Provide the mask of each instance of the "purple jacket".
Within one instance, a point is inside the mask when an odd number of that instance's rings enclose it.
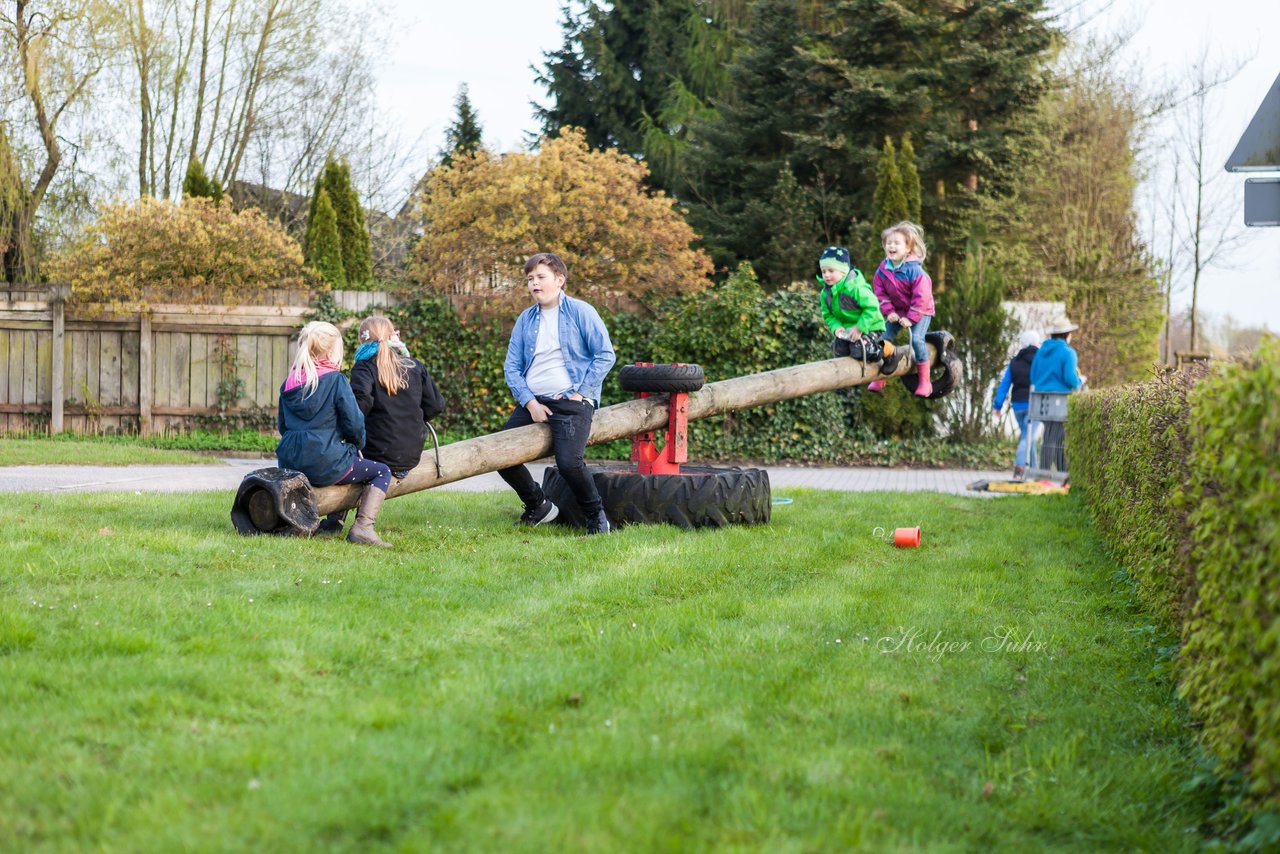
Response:
[[[906,258],[896,270],[890,267],[887,257],[879,266],[874,275],[872,285],[874,293],[880,301],[881,310],[886,318],[891,313],[907,317],[914,325],[925,315],[932,316],[935,312],[931,279],[917,258]]]

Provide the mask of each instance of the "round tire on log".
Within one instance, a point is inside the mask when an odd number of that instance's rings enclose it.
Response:
[[[705,373],[700,365],[654,365],[650,366],[630,365],[623,366],[619,372],[619,384],[622,390],[633,392],[690,392],[700,390],[705,383]]]
[[[927,342],[933,344],[939,355],[939,364],[932,367],[930,380],[933,389],[927,399],[938,399],[946,396],[952,392],[962,379],[963,365],[955,351],[955,341],[949,332],[940,330],[927,332],[925,338]],[[919,375],[914,372],[902,375],[901,380],[910,393],[914,394],[919,382]]]
[[[771,519],[771,490],[767,471],[756,469],[722,468],[702,466],[682,466],[680,474],[640,474],[632,467],[588,465],[588,469],[600,494],[605,512],[611,523],[620,526],[630,524],[672,524],[683,528],[720,527],[736,524],[765,524]],[[544,472],[543,491],[560,509],[557,521],[585,528],[585,519],[572,491],[555,466],[549,466]]]

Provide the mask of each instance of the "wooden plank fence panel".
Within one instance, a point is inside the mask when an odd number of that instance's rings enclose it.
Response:
[[[100,333],[101,342],[99,400],[105,406],[118,405],[121,401],[121,332],[105,331]]]
[[[52,384],[52,329],[48,332],[36,332],[36,402],[41,404],[51,402]]]
[[[244,381],[241,394],[236,402],[236,407],[248,407],[253,405],[252,397],[256,388],[256,372],[254,363],[256,358],[256,341],[254,336],[246,335],[237,335],[235,345],[237,375]]]
[[[271,337],[264,335],[256,336],[257,357],[256,362],[256,386],[253,406],[267,406],[270,402],[275,381],[275,370],[272,356]]]
[[[86,375],[85,402],[92,406],[100,406],[102,403],[100,394],[101,384],[101,332],[96,330],[88,333],[86,343]]]
[[[153,334],[154,346],[153,355],[153,390],[152,405],[156,407],[172,405],[171,392],[171,373],[172,333],[156,331]]]
[[[295,349],[290,346],[291,342],[290,337],[282,336],[276,336],[272,339],[273,345],[273,353],[274,377],[269,405],[273,410],[278,408],[280,387],[284,381],[292,364],[292,357]]]
[[[121,333],[121,352],[120,367],[121,379],[120,404],[127,406],[137,406],[139,398],[138,379],[139,335],[137,331]]]
[[[105,407],[119,406],[121,402],[121,341],[122,333],[115,331],[101,331],[100,386],[99,395],[101,404]],[[104,415],[101,419],[100,429],[105,433],[119,433],[123,421],[119,415]]]
[[[9,362],[10,346],[10,331],[0,328],[0,366],[6,366],[6,368],[0,371],[0,403],[9,403],[9,371],[7,367]]]
[[[37,400],[36,330],[25,330],[22,334],[23,340],[23,351],[22,402],[35,404]]]
[[[191,370],[192,372],[190,345],[191,333],[177,333],[172,336],[172,342],[173,348],[171,354],[172,363],[171,374],[172,383],[171,394],[171,405],[183,407],[191,406]]]
[[[210,358],[209,353],[211,336],[203,334],[191,334],[189,347],[190,369],[190,406],[207,406],[209,394],[208,370]]]

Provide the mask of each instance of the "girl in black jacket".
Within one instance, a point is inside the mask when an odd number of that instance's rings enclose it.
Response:
[[[410,356],[389,319],[376,315],[364,319],[359,328],[359,341],[350,381],[358,407],[365,417],[366,442],[363,451],[365,458],[386,464],[395,478],[401,479],[421,461],[426,435],[426,422],[444,411],[445,403],[439,389],[424,365]],[[345,514],[333,514],[321,524],[323,531],[339,531]]]

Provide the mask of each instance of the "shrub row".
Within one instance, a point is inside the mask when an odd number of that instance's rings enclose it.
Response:
[[[1104,539],[1133,574],[1140,596],[1182,637],[1179,688],[1202,727],[1203,742],[1228,768],[1245,773],[1257,803],[1272,812],[1280,808],[1280,339],[1266,340],[1250,362],[1220,365],[1210,372],[1175,373],[1138,385],[1072,397],[1069,426],[1072,477]]]

